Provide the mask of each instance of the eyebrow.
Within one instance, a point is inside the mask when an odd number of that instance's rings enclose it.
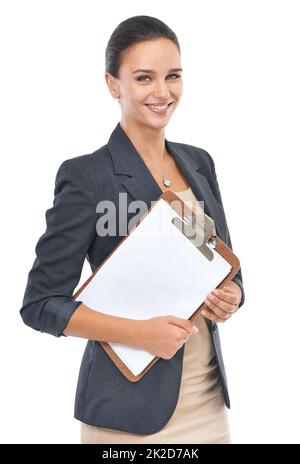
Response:
[[[155,71],[150,69],[137,69],[133,71],[132,72],[132,73],[143,72],[154,73],[155,75]],[[181,68],[173,68],[168,71],[168,73],[175,72],[183,71],[183,69]]]

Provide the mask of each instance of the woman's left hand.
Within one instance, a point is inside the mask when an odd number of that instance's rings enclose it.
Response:
[[[208,319],[217,322],[224,322],[230,318],[237,310],[242,296],[242,292],[238,284],[233,281],[229,281],[222,289],[215,289],[208,295],[204,302],[207,307],[201,311],[201,314]]]

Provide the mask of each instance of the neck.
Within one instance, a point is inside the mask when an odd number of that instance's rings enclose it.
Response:
[[[125,121],[122,117],[120,124],[122,128],[130,139],[133,144],[138,152],[143,158],[151,163],[157,163],[161,165],[164,159],[165,145],[165,137],[164,128],[158,129],[154,129],[147,126],[141,125],[135,122],[131,121]]]

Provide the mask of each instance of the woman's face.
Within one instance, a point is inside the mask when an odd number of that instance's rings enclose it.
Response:
[[[165,127],[168,123],[180,100],[183,90],[183,86],[180,59],[180,53],[174,43],[168,39],[163,38],[154,40],[142,42],[132,46],[125,50],[122,56],[122,61],[119,71],[119,79],[115,79],[109,73],[108,83],[112,95],[119,95],[119,102],[121,106],[122,118],[124,122],[133,122],[157,129]],[[159,105],[158,107],[146,106],[148,105]],[[141,69],[144,71],[136,71]]]

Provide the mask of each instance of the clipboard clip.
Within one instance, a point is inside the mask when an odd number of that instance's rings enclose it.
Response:
[[[209,261],[212,261],[214,257],[211,247],[215,248],[217,244],[217,237],[215,225],[214,220],[202,211],[201,214],[193,212],[180,218],[175,216],[171,221],[178,230],[184,234]]]

